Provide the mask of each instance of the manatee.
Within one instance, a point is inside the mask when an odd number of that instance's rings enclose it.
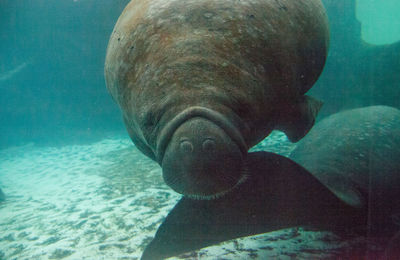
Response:
[[[397,216],[400,212],[400,109],[384,106],[372,106],[368,107],[349,110],[332,115],[319,122],[297,146],[289,157],[307,169],[339,198],[348,204],[357,207],[369,207],[369,225],[379,230],[389,226],[392,220],[386,216]]]
[[[224,241],[245,236],[269,232],[285,228],[302,226],[320,230],[332,231],[343,237],[356,234],[375,239],[381,243],[384,249],[379,252],[388,259],[398,259],[400,252],[400,111],[394,108],[383,106],[373,106],[338,113],[322,120],[301,140],[288,158],[276,154],[264,152],[249,153],[246,160],[247,180],[234,188],[231,192],[213,200],[199,200],[183,197],[168,215],[143,253],[142,259],[159,259],[195,250]],[[371,254],[377,252],[366,244],[365,250],[361,250],[366,256],[361,255],[356,259],[380,259]]]
[[[245,162],[248,149],[269,135],[274,128],[284,131],[290,140],[295,142],[301,139],[313,125],[322,102],[305,95],[319,77],[326,59],[329,41],[329,30],[325,10],[320,0],[241,0],[132,0],[126,7],[119,18],[111,35],[106,54],[105,69],[106,85],[112,97],[120,107],[128,133],[138,149],[162,167],[164,180],[173,190],[188,196],[204,198],[212,198],[226,193],[245,179]]]

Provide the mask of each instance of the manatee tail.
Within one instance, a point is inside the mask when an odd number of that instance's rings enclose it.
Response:
[[[154,238],[144,250],[141,260],[154,259],[163,259],[209,246],[225,241],[241,237],[268,232],[291,226],[290,221],[283,220],[281,216],[286,214],[277,209],[293,208],[285,202],[297,200],[310,202],[310,196],[315,196],[315,188],[311,194],[300,191],[294,191],[293,187],[309,185],[325,191],[326,194],[330,193],[306,170],[288,158],[276,154],[264,152],[248,153],[246,161],[248,179],[223,196],[212,200],[197,200],[185,197],[178,202],[159,227]],[[337,199],[332,195],[327,195],[326,202],[330,198]],[[300,193],[305,198],[298,198]],[[287,190],[295,192],[290,195]],[[273,197],[273,204],[271,207],[271,197]]]
[[[313,126],[315,122],[316,117],[319,111],[323,104],[323,102],[312,97],[304,95],[295,103],[284,109],[282,114],[279,116],[278,123],[276,129],[277,129],[285,133],[291,142],[296,142],[303,138],[310,130]]]

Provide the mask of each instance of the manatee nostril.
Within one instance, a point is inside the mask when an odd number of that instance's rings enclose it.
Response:
[[[203,197],[211,196],[225,192],[233,188],[242,178],[242,173],[243,156],[241,150],[235,141],[228,135],[224,129],[212,121],[196,115],[196,117],[188,119],[179,125],[168,138],[166,146],[162,144],[158,145],[159,148],[165,147],[165,151],[160,155],[164,180],[171,188],[180,193],[188,196]]]
[[[184,152],[192,152],[193,150],[193,146],[191,142],[186,140],[185,141],[181,141],[180,146],[181,151]]]
[[[214,140],[210,139],[207,139],[203,142],[202,147],[203,145],[203,150],[206,152],[211,152],[215,150],[216,145]]]

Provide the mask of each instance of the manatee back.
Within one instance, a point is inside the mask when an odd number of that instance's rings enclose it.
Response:
[[[271,115],[279,104],[290,102],[310,89],[320,74],[326,60],[329,36],[326,14],[320,0],[281,0],[277,1],[265,0],[226,0],[222,1],[208,0],[133,0],[127,6],[121,15],[110,38],[105,63],[105,75],[108,90],[122,109],[125,118],[138,139],[153,146],[163,118],[169,118],[190,106],[201,106],[213,109],[223,114],[228,108],[257,131],[262,127],[268,130],[266,125]]]
[[[369,185],[370,177],[376,178],[380,182],[386,182],[390,186],[390,179],[383,176],[393,175],[396,170],[400,170],[400,111],[394,108],[383,106],[372,106],[364,108],[355,109],[338,113],[331,116],[323,120],[312,128],[308,135],[303,139],[292,153],[290,157],[312,172],[312,170],[319,171],[323,170],[345,175],[364,189],[368,189]],[[400,179],[400,173],[398,175]]]
[[[117,97],[122,94],[119,88],[125,88],[130,82],[155,87],[142,78],[164,81],[167,77],[164,70],[171,68],[177,71],[181,69],[170,65],[176,62],[187,67],[184,71],[185,75],[174,75],[182,78],[175,78],[176,81],[189,80],[192,73],[201,76],[196,69],[205,72],[209,70],[218,73],[215,69],[222,70],[226,76],[244,75],[241,70],[251,74],[255,78],[271,85],[270,87],[297,88],[298,92],[303,94],[314,84],[321,72],[326,59],[329,42],[329,34],[328,23],[324,8],[320,0],[282,0],[278,1],[264,0],[226,0],[222,1],[208,0],[185,1],[177,0],[133,0],[127,6],[119,18],[111,36],[107,50],[105,69],[107,86],[113,96]],[[199,63],[197,57],[203,57],[203,63]]]

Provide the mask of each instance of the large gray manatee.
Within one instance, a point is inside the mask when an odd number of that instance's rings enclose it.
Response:
[[[230,190],[245,179],[245,161],[248,149],[270,134],[273,129],[283,130],[291,141],[298,141],[309,131],[321,106],[321,102],[304,95],[312,86],[320,75],[326,60],[329,38],[329,31],[325,9],[319,0],[132,0],[120,16],[111,36],[106,54],[105,73],[107,88],[122,110],[124,120],[131,139],[143,153],[161,165],[165,182],[177,192],[190,196],[204,198],[218,196]]]

